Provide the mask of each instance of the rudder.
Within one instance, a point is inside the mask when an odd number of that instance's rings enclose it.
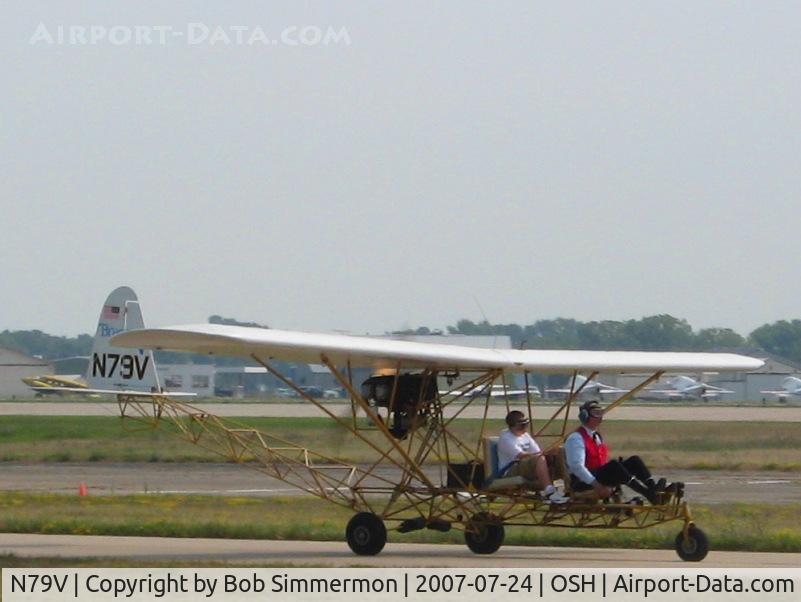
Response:
[[[135,350],[111,346],[108,339],[124,331],[145,328],[140,306],[135,292],[129,287],[123,285],[110,293],[101,310],[86,376],[86,380],[90,388],[97,389],[136,391],[150,393],[160,390],[152,351],[143,349]]]

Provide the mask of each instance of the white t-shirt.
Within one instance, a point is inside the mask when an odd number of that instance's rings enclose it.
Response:
[[[508,429],[500,434],[497,447],[498,457],[498,469],[502,470],[513,462],[520,453],[538,453],[542,450],[536,442],[527,431],[518,437]]]

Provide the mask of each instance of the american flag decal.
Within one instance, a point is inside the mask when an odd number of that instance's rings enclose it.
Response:
[[[115,320],[120,318],[122,314],[121,308],[117,306],[113,306],[105,305],[102,312],[102,319]]]

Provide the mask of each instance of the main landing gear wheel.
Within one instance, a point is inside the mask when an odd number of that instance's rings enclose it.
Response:
[[[683,531],[678,534],[675,541],[675,548],[678,555],[684,561],[698,562],[705,558],[709,550],[709,543],[706,534],[700,529],[691,524],[685,539]]]
[[[471,551],[477,554],[491,554],[497,551],[501,546],[504,540],[505,532],[503,525],[493,521],[490,516],[484,513],[479,513],[472,518],[464,535],[466,544]]]
[[[387,538],[387,533],[386,528],[383,522],[377,515],[367,512],[360,512],[352,517],[347,526],[346,531],[347,542],[351,550],[358,555],[375,555],[379,553],[385,545]]]

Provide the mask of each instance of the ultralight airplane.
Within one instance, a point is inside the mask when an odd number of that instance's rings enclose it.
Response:
[[[641,529],[677,520],[682,525],[675,542],[676,551],[683,560],[698,561],[706,556],[709,542],[702,530],[696,527],[682,491],[664,495],[657,504],[625,503],[618,491],[611,499],[598,500],[592,492],[571,493],[568,503],[551,504],[519,477],[499,477],[489,409],[498,402],[491,387],[521,373],[527,385],[531,373],[570,373],[592,379],[599,373],[648,373],[641,383],[606,406],[607,412],[639,392],[668,371],[747,371],[761,367],[762,361],[734,354],[490,349],[330,334],[323,334],[209,324],[131,330],[112,336],[109,345],[140,350],[149,349],[238,356],[255,361],[372,451],[373,460],[366,465],[346,461],[229,420],[223,419],[165,395],[117,392],[122,415],[143,420],[152,427],[169,419],[188,440],[331,502],[355,512],[344,531],[349,546],[357,555],[377,555],[385,546],[388,528],[403,533],[423,529],[463,531],[466,545],[477,554],[492,554],[501,547],[507,525],[599,529]],[[350,416],[337,416],[329,406],[307,394],[276,367],[274,360],[325,364],[350,396]],[[539,440],[550,436],[554,443],[544,447],[552,465],[554,479],[566,478],[560,447],[569,430],[568,412],[582,390],[578,385],[533,435]],[[482,417],[477,436],[464,437],[455,422],[468,407],[479,408]],[[357,367],[370,367],[375,375],[354,384],[351,371]],[[522,406],[530,419],[534,417],[531,394]],[[480,397],[468,394],[483,386],[488,393]],[[439,382],[452,383],[443,395]]]

